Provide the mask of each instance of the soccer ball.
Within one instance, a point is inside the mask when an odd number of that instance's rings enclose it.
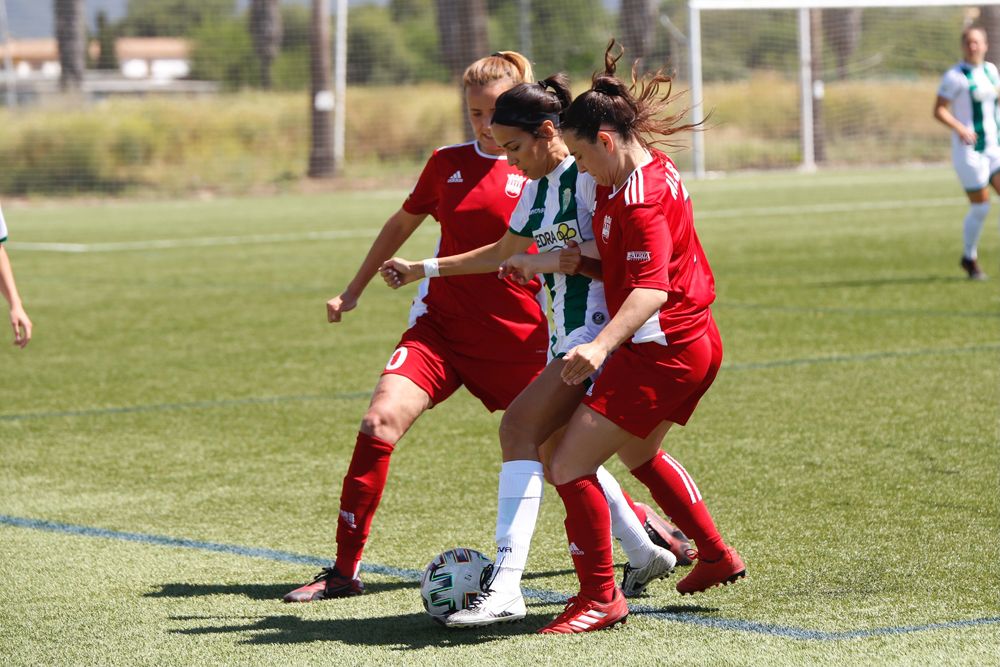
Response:
[[[435,621],[443,624],[444,618],[458,610],[468,608],[481,592],[484,584],[488,582],[492,574],[493,564],[489,558],[481,552],[467,548],[454,548],[438,555],[427,565],[422,576],[420,589],[425,609]]]

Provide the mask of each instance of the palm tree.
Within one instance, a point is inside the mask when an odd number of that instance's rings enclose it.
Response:
[[[443,61],[453,80],[458,80],[467,66],[474,61],[488,54],[487,16],[485,0],[436,0],[439,43]],[[473,139],[471,128],[466,124],[466,139]],[[464,116],[464,100],[461,101],[462,116]]]
[[[279,0],[252,0],[249,13],[249,29],[260,66],[260,81],[263,88],[268,89],[272,88],[272,77],[271,73],[272,65],[279,52],[283,30]]]
[[[84,74],[86,46],[84,14],[84,0],[54,0],[55,27],[61,68],[60,87],[62,91],[76,91],[81,88]]]
[[[332,105],[328,104],[331,94],[330,11],[330,0],[312,0],[312,23],[310,37],[312,137],[308,175],[314,178],[330,177],[334,174],[333,132],[331,122]]]
[[[622,0],[619,20],[622,38],[622,44],[627,50],[626,56],[629,62],[642,59],[652,51],[659,21],[659,2],[655,0]]]

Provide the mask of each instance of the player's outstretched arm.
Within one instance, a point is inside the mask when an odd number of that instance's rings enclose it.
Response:
[[[496,271],[501,262],[513,255],[527,250],[533,242],[532,237],[523,237],[507,231],[498,241],[461,254],[427,259],[417,262],[394,257],[384,262],[380,269],[384,280],[390,287],[395,288],[425,277],[450,276],[487,273]]]
[[[425,218],[425,214],[415,215],[400,209],[386,221],[354,277],[342,293],[327,302],[327,316],[330,323],[340,322],[344,313],[355,308],[360,297],[369,282],[378,272],[383,262],[394,254],[412,234]]]
[[[14,344],[23,349],[31,339],[32,331],[32,324],[23,308],[16,286],[10,262],[4,247],[0,244],[0,290],[9,305],[9,318],[14,334]]]

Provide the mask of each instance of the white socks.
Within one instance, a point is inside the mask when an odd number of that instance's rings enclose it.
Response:
[[[608,503],[611,515],[612,535],[618,540],[630,563],[634,567],[644,567],[654,555],[654,546],[644,528],[627,502],[617,481],[602,465],[597,471],[598,480],[603,490]]]
[[[497,591],[520,592],[520,580],[525,568],[531,540],[535,528],[544,486],[543,466],[540,462],[527,460],[503,462],[499,478],[496,535],[497,550],[492,588]]]
[[[971,203],[968,212],[963,221],[963,257],[970,259],[977,259],[977,247],[984,222],[990,210],[990,202],[984,202],[982,203]]]
[[[499,476],[497,521],[495,535],[497,550],[492,588],[497,591],[513,593],[520,591],[520,582],[526,563],[545,485],[542,465],[539,461],[517,460],[503,463]],[[654,547],[644,528],[627,502],[617,481],[602,465],[597,471],[597,476],[609,505],[613,537],[619,540],[622,548],[633,567],[644,567],[654,555]]]

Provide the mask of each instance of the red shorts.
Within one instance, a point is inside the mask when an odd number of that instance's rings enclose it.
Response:
[[[491,411],[505,409],[511,402],[545,367],[547,360],[547,337],[543,326],[541,334],[514,346],[508,341],[500,343],[484,332],[474,347],[458,344],[446,337],[432,319],[425,315],[417,319],[415,324],[405,332],[381,374],[396,374],[410,379],[429,395],[433,405],[440,404],[463,385]],[[489,356],[494,358],[483,358],[483,353],[488,350]],[[506,350],[496,347],[502,344]]]
[[[623,345],[610,356],[596,382],[583,400],[584,404],[635,436],[645,439],[663,420],[685,425],[701,398],[715,379],[722,362],[722,341],[713,319],[705,334],[687,344],[662,346],[655,343],[631,344]]]

